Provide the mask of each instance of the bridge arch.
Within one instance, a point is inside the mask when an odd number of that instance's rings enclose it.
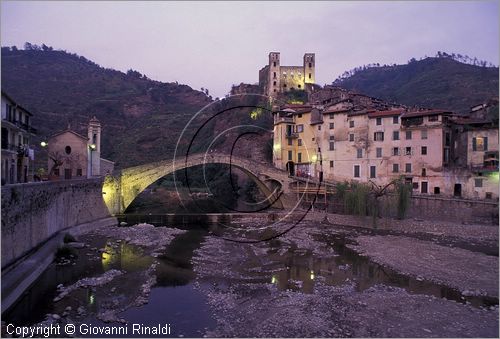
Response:
[[[288,175],[286,171],[279,170],[268,164],[264,164],[234,156],[215,154],[195,154],[177,161],[169,160],[160,161],[124,169],[106,178],[103,185],[103,198],[111,214],[116,214],[123,213],[136,197],[150,185],[159,179],[167,175],[186,168],[207,164],[224,164],[233,166],[241,170],[251,178],[270,201],[275,201],[272,207],[283,208],[289,203],[284,202],[282,195],[283,191],[287,190]]]

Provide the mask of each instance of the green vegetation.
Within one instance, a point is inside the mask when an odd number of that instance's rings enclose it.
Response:
[[[403,179],[400,178],[391,182],[385,186],[378,186],[372,183],[360,183],[356,181],[337,183],[335,187],[335,200],[343,202],[344,213],[361,216],[372,216],[373,228],[377,228],[377,220],[381,215],[392,212],[390,206],[396,206],[395,213],[398,219],[404,219],[407,211],[410,205],[411,191],[411,185],[405,183]],[[390,208],[382,208],[383,202]]]
[[[405,104],[410,106],[415,105],[422,107],[446,109],[461,113],[467,113],[471,106],[482,103],[498,95],[499,90],[498,67],[486,67],[481,61],[475,64],[466,64],[453,59],[442,54],[440,57],[431,57],[418,61],[413,59],[407,65],[388,65],[358,68],[337,79],[334,84],[342,87],[385,100]]]

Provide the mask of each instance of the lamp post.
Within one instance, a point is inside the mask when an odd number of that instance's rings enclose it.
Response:
[[[90,155],[90,175],[89,173],[88,177],[92,177],[93,175],[93,159],[92,155],[96,148],[96,146],[95,144],[91,144],[89,145]]]

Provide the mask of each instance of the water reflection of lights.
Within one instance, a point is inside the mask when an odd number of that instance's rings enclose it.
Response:
[[[315,271],[311,271],[310,274],[310,279],[313,280],[314,280],[315,277],[314,272]]]
[[[274,276],[272,276],[271,282],[272,284],[276,284],[278,281],[276,277]]]
[[[92,305],[95,303],[95,296],[92,290],[89,290],[88,297],[89,295],[89,304]]]

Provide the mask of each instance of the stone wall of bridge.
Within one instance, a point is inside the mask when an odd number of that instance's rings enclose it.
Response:
[[[111,216],[103,199],[102,188],[103,178],[91,179],[72,180],[53,182],[41,182],[2,186],[1,207],[1,229],[2,245],[1,250],[2,268],[12,263],[33,249],[36,248],[61,231],[79,225],[92,222]]]
[[[248,175],[251,179],[255,181],[259,189],[267,196],[277,202],[272,206],[282,208],[287,208],[292,202],[287,195],[289,193],[288,176],[287,172],[275,168],[271,165],[227,155],[223,155],[211,154],[206,156],[202,154],[196,154],[188,157],[188,159],[182,158],[177,161],[167,160],[128,168],[116,173],[111,177],[107,178],[103,188],[105,194],[104,198],[108,207],[113,214],[123,213],[125,210],[140,193],[150,185],[162,177],[182,169],[205,164],[229,164],[238,168]]]

